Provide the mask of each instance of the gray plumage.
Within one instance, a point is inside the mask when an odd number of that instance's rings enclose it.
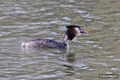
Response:
[[[47,39],[33,39],[35,40],[26,41],[22,43],[22,46],[25,47],[32,47],[45,48],[61,48],[62,49],[63,48],[67,48],[67,44],[58,42],[53,40]]]

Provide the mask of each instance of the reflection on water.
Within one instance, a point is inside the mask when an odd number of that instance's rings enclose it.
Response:
[[[46,80],[50,79],[55,80],[59,79],[60,80],[94,80],[92,79],[99,80],[99,74],[120,74],[120,62],[119,64],[120,59],[119,55],[120,49],[119,51],[120,43],[120,27],[119,29],[120,23],[119,24],[120,19],[119,16],[120,12],[119,8],[120,0],[62,0],[58,1],[54,0],[22,0],[24,1],[18,0],[1,0],[0,3],[0,80],[29,80],[39,80],[41,79]],[[63,32],[65,31],[65,26],[70,24],[74,24],[79,25],[82,27],[88,28],[91,32],[87,35],[83,35],[79,36],[71,42],[69,42],[70,48],[68,52],[57,50],[41,50],[31,49],[25,50],[21,48],[20,43],[25,40],[30,40],[36,38],[46,38],[58,40]],[[108,79],[107,77],[104,79]]]

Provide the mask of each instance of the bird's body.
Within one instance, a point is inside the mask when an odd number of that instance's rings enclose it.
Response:
[[[21,46],[22,44],[22,47],[31,47],[34,48],[32,47],[37,48],[46,48],[50,49],[48,48],[62,49],[67,49],[68,47],[68,41],[73,39],[78,33],[85,33],[79,26],[73,25],[68,25],[70,26],[66,26],[67,30],[61,37],[59,41],[56,41],[48,39],[35,39],[28,41],[26,41],[22,42]]]
[[[67,44],[59,42],[53,40],[47,39],[33,39],[35,40],[26,41],[22,43],[23,48],[24,47],[28,46],[26,47],[33,47],[36,48],[34,47],[41,48],[59,48],[64,49],[62,48],[67,48]]]

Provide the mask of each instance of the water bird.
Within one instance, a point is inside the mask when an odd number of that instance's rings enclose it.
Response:
[[[24,47],[30,48],[28,47],[33,48],[43,48],[41,49],[45,48],[50,49],[50,48],[57,49],[67,49],[69,45],[68,46],[68,41],[70,41],[74,39],[77,34],[86,33],[83,29],[80,28],[82,27],[75,25],[70,25],[66,26],[66,28],[67,29],[62,35],[60,38],[60,40],[58,41],[53,40],[49,39],[35,39],[27,41],[22,42],[21,46]]]

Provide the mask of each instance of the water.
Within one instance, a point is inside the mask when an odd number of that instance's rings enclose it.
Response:
[[[114,80],[119,78],[114,78],[114,74],[119,77],[120,71],[120,37],[120,22],[119,24],[120,19],[119,14],[120,16],[120,1],[118,0],[59,0],[61,1],[55,0],[1,0],[0,3],[0,80],[98,80],[109,79]],[[74,24],[79,25],[90,30],[89,34],[85,35],[78,36],[71,42],[69,42],[70,48],[68,53],[55,50],[25,50],[21,48],[20,43],[25,40],[30,40],[36,38],[47,38],[52,39],[59,40],[60,35],[66,30],[65,26],[70,24]],[[101,77],[100,74],[106,75],[110,73],[112,77]]]

